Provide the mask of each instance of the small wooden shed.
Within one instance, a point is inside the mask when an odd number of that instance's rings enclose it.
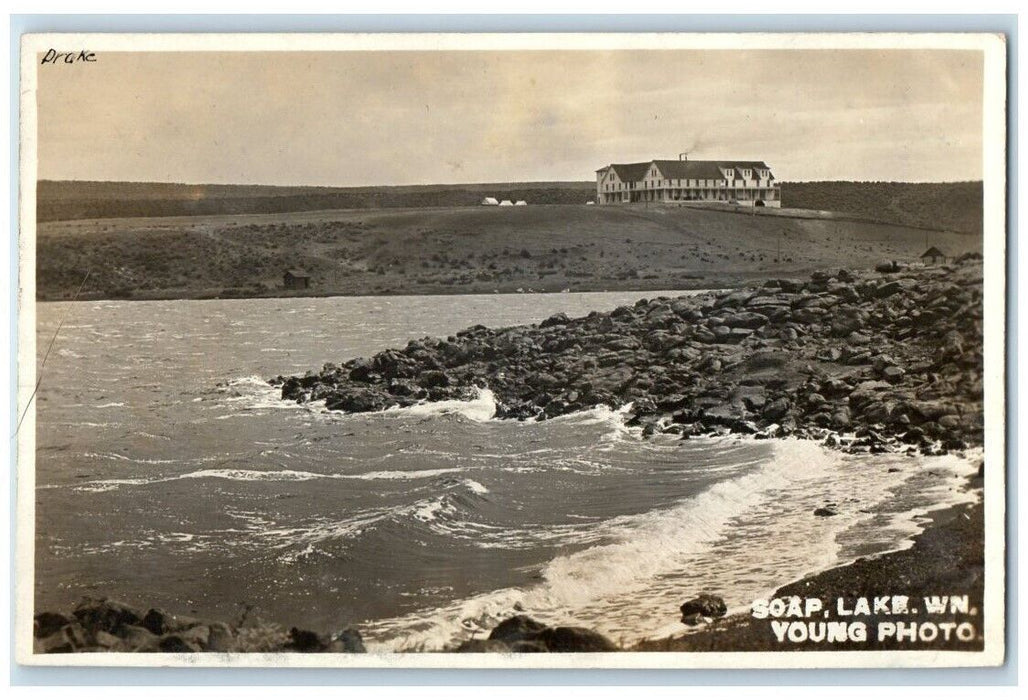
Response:
[[[310,284],[310,275],[304,271],[299,269],[289,269],[284,272],[283,278],[284,282],[284,288],[288,290],[300,290],[309,288]]]
[[[944,253],[936,247],[932,246],[921,255],[921,260],[924,264],[929,265],[945,263],[947,259]]]

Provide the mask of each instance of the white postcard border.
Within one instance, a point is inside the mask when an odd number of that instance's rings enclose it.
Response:
[[[17,417],[25,416],[17,436],[15,642],[17,663],[36,666],[365,668],[671,669],[700,668],[738,669],[979,667],[1003,664],[1005,648],[1005,510],[1006,179],[1006,41],[1001,34],[963,33],[732,33],[516,34],[495,33],[295,34],[63,33],[23,35],[21,50],[19,311]],[[35,501],[35,411],[26,409],[36,384],[35,225],[37,164],[36,55],[52,47],[59,50],[124,51],[425,51],[659,50],[860,49],[979,50],[985,53],[983,115],[984,300],[985,480],[985,649],[980,652],[942,651],[623,652],[595,654],[556,654],[512,655],[431,653],[411,654],[171,654],[149,655],[124,653],[49,655],[32,653]]]

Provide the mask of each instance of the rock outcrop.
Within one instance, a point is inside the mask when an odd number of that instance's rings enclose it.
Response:
[[[643,299],[632,305],[575,319],[559,313],[536,325],[493,329],[475,325],[450,337],[412,340],[406,346],[299,376],[274,378],[284,399],[305,403],[323,400],[330,411],[365,412],[449,399],[470,399],[486,387],[495,394],[497,419],[541,420],[602,405],[617,409],[631,403],[629,424],[643,427],[645,435],[660,432],[691,436],[732,432],[763,437],[795,436],[819,440],[849,452],[918,451],[935,454],[982,443],[982,283],[980,263],[972,260],[944,267],[900,269],[883,273],[839,271],[816,273],[808,280],[775,279],[756,287],[690,297]]]
[[[704,593],[680,606],[680,610],[682,614],[682,622],[691,626],[698,625],[706,619],[714,619],[724,617],[727,613],[727,606],[724,600],[720,596]]]
[[[488,639],[474,639],[464,642],[454,650],[459,653],[549,653],[604,652],[619,651],[617,645],[599,633],[585,628],[563,626],[549,627],[525,615],[517,615],[502,622],[492,630]]]
[[[113,652],[160,653],[237,652],[304,652],[363,653],[365,649],[359,632],[351,628],[332,635],[323,635],[294,628],[287,632],[274,625],[260,624],[239,627],[222,622],[175,615],[153,608],[143,611],[113,600],[86,598],[68,615],[47,611],[38,613],[34,620],[34,648],[36,653]]]

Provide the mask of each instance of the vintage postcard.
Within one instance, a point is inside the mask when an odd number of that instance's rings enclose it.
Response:
[[[987,34],[35,35],[22,40],[17,660],[36,665],[610,668],[991,666],[1004,662],[1006,40]]]

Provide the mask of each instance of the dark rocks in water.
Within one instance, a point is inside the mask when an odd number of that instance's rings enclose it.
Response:
[[[347,628],[333,635],[329,644],[329,651],[340,653],[367,653],[361,634],[356,628]]]
[[[58,613],[50,612],[41,612],[34,617],[34,637],[39,638],[49,637],[74,621],[72,617]]]
[[[813,511],[813,515],[820,517],[832,517],[838,515],[838,512],[835,507],[831,506],[826,506],[822,507],[818,507]]]
[[[239,630],[223,622],[170,614],[157,608],[151,608],[144,614],[125,604],[103,598],[82,600],[71,616],[49,611],[37,613],[34,622],[34,653],[123,652],[147,653],[255,652],[296,651],[300,652],[365,653],[365,648],[359,631],[350,627],[331,636],[293,627],[288,636],[277,626],[261,624],[254,628]]]
[[[568,324],[570,320],[566,313],[561,312],[546,319],[540,323],[540,328],[546,328],[556,326],[563,326]]]
[[[121,631],[120,637],[122,642],[122,646],[125,651],[134,652],[159,651],[160,639],[160,635],[155,634],[148,629],[140,626],[126,626]]]
[[[99,631],[111,633],[116,633],[127,625],[135,625],[141,622],[142,617],[139,611],[125,604],[104,598],[100,599],[92,599],[86,598],[74,610],[73,615],[84,629],[92,633]]]
[[[576,652],[600,652],[617,651],[618,647],[603,635],[585,628],[564,626],[550,627],[525,615],[517,615],[503,621],[493,629],[487,640],[469,640],[456,649],[462,652],[503,652],[526,653],[553,652],[557,653]]]
[[[698,623],[697,617],[702,618],[719,618],[727,615],[727,605],[722,597],[711,594],[703,593],[681,605],[682,621],[693,626]]]
[[[72,623],[65,626],[47,636],[36,639],[34,643],[34,652],[43,654],[56,653],[70,653],[83,650],[92,645],[85,629],[78,623]]]
[[[741,328],[754,330],[760,328],[768,323],[768,317],[762,314],[749,311],[732,314],[725,317],[724,324],[732,328]]]
[[[807,281],[776,279],[749,288],[694,297],[649,299],[578,319],[557,313],[538,325],[495,329],[476,326],[448,338],[412,340],[406,346],[281,380],[282,397],[302,403],[324,400],[327,409],[355,413],[432,401],[470,399],[483,387],[493,391],[498,419],[548,419],[600,405],[615,409],[634,404],[629,420],[648,436],[660,431],[688,435],[734,432],[767,436],[792,435],[825,441],[826,430],[853,431],[874,427],[883,439],[828,441],[843,450],[891,451],[912,426],[921,428],[906,438],[917,449],[958,449],[961,444],[980,444],[982,391],[981,274],[976,262],[952,268],[944,277],[930,269],[913,269],[894,276],[899,267],[890,263],[888,275],[842,269],[816,273]]]
[[[158,647],[160,651],[170,653],[196,653],[202,651],[203,647],[200,645],[199,640],[179,634],[173,634],[162,637],[158,643]]]
[[[611,641],[604,636],[594,631],[579,627],[557,627],[544,629],[534,641],[538,642],[550,652],[564,653],[575,652],[608,652],[617,651],[618,647]]]
[[[788,413],[790,406],[788,399],[784,398],[779,398],[767,404],[766,404],[762,413],[763,418],[770,420],[777,420],[783,417]]]
[[[326,400],[326,406],[328,410],[354,413],[380,411],[391,405],[392,401],[379,392],[373,389],[361,389],[355,388],[348,391],[337,392],[330,395]]]
[[[492,630],[489,636],[491,640],[511,641],[535,639],[542,631],[546,629],[546,625],[535,620],[526,615],[517,615],[503,621]]]
[[[200,619],[189,617],[172,615],[160,609],[150,608],[139,622],[139,626],[144,628],[157,635],[161,635],[171,632],[184,630],[201,623]]]
[[[327,651],[329,645],[327,640],[317,633],[309,630],[302,630],[296,627],[294,627],[289,630],[290,640],[288,648],[294,651],[305,653],[318,653]]]
[[[417,378],[418,385],[424,388],[429,389],[437,387],[446,387],[450,385],[451,381],[449,376],[445,371],[439,370],[427,370],[420,373]]]

